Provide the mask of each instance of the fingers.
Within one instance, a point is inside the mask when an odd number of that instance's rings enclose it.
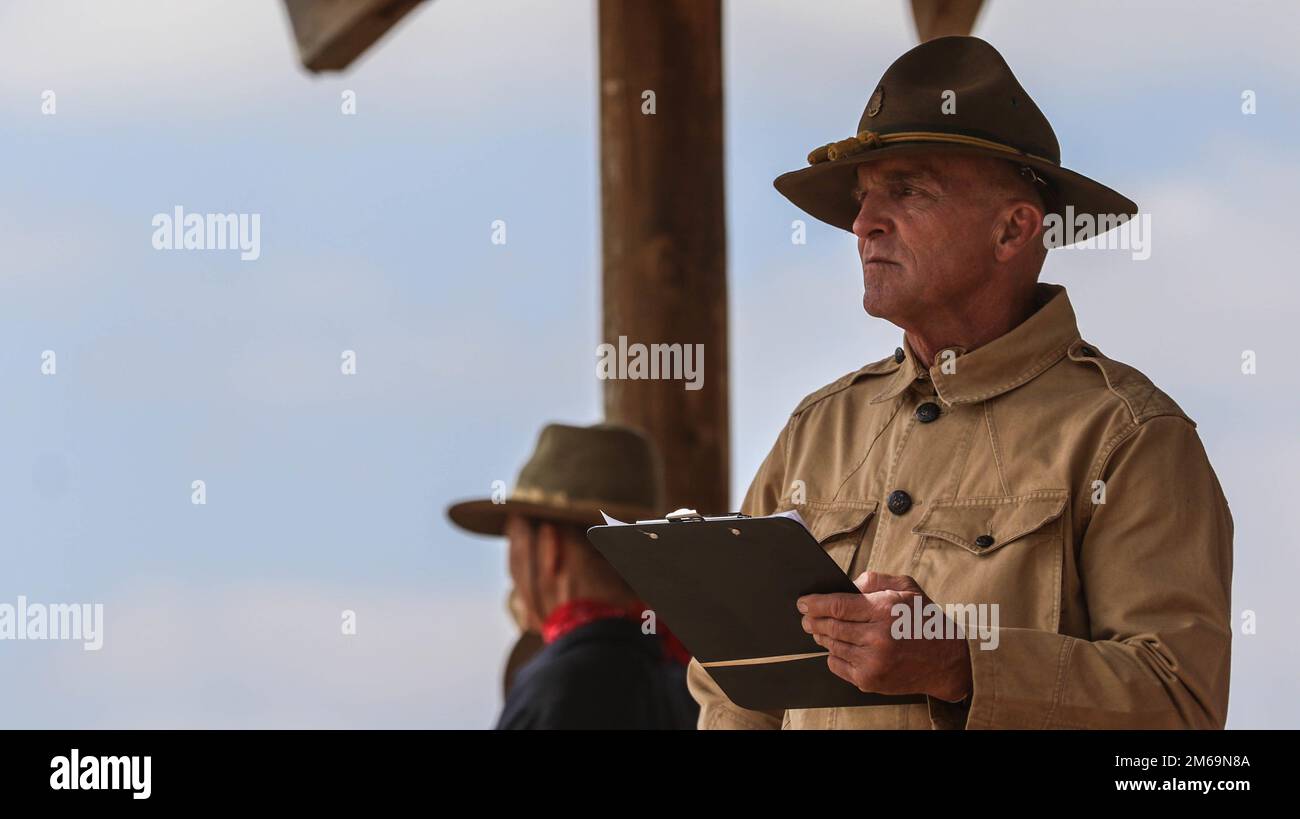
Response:
[[[892,655],[888,626],[883,624],[840,621],[827,618],[812,621],[804,617],[804,628],[811,633],[815,642],[852,666],[860,668],[886,661]]]
[[[839,620],[865,621],[870,619],[870,605],[862,595],[842,593],[838,594],[810,595],[799,598],[797,605],[798,610],[810,618],[833,618]]]
[[[805,616],[802,621],[802,625],[805,631],[813,635],[814,639],[821,643],[821,638],[861,645],[867,643],[871,638],[872,625],[857,621],[840,620],[832,618],[812,618]]]
[[[855,679],[855,668],[849,663],[833,654],[828,656],[828,666],[833,673],[856,686],[857,682]]]
[[[899,576],[886,574],[873,571],[865,571],[854,582],[864,594],[881,591],[889,591],[923,593],[921,588],[911,576]]]
[[[875,674],[868,666],[861,664],[854,664],[832,653],[828,658],[828,668],[837,676],[845,680],[864,692],[876,692],[880,686]]]
[[[835,620],[866,623],[892,622],[895,616],[895,606],[908,603],[910,596],[896,591],[885,591],[859,595],[842,594],[836,595],[811,595],[800,599],[800,611],[805,612],[805,620]],[[805,626],[805,631],[812,631]]]

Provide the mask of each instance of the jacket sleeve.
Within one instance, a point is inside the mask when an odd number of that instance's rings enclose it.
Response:
[[[1231,633],[1232,518],[1220,486],[1192,424],[1183,417],[1166,415],[1152,418],[1120,435],[1095,471],[1105,484],[1105,502],[1095,505],[1078,549],[1079,572],[1090,623],[1090,640],[1031,629],[1001,629],[996,650],[981,650],[975,640],[970,643],[973,685],[966,728],[1223,728],[1228,704]]]
[[[698,726],[700,730],[713,729],[781,729],[784,711],[756,711],[742,708],[730,701],[694,657],[689,664],[687,676],[688,688],[700,707]],[[791,420],[782,430],[751,484],[740,510],[744,514],[755,516],[768,515],[782,510],[777,508],[784,492],[784,479]]]

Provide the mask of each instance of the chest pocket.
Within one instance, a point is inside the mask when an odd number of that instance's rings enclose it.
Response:
[[[797,508],[813,536],[844,572],[848,574],[863,540],[866,528],[877,507],[876,501],[807,501]]]
[[[911,530],[919,539],[913,561],[913,575],[936,602],[963,604],[998,604],[1000,626],[1054,630],[1059,626],[1062,570],[1065,540],[1063,515],[1069,494],[1065,490],[1042,490],[1016,496],[956,499],[934,503]]]

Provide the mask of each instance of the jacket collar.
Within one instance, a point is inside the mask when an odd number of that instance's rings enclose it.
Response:
[[[904,359],[883,390],[871,399],[872,404],[893,399],[918,380],[931,380],[941,400],[948,405],[973,403],[1001,395],[1031,380],[1066,355],[1068,349],[1079,337],[1075,315],[1064,286],[1040,283],[1037,287],[1038,310],[1010,332],[970,352],[958,347],[941,350],[928,370],[917,360],[905,336],[903,343]]]

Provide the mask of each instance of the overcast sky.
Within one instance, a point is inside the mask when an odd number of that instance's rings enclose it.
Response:
[[[500,666],[512,636],[502,542],[455,533],[442,515],[446,503],[512,480],[543,422],[598,420],[599,248],[594,4],[586,0],[438,0],[421,7],[345,75],[316,79],[301,70],[280,2],[15,0],[0,5],[0,238],[6,250],[0,276],[0,601],[104,602],[105,648],[0,641],[0,727],[486,727],[498,711]],[[1152,215],[1152,258],[1138,262],[1121,252],[1053,251],[1042,278],[1068,286],[1085,339],[1145,372],[1196,420],[1236,519],[1234,610],[1257,612],[1258,634],[1235,637],[1230,727],[1300,727],[1296,610],[1300,378],[1290,356],[1300,292],[1291,251],[1300,123],[1300,17],[1291,3],[989,2],[975,30],[999,48],[1056,128],[1065,164],[1127,193]],[[850,134],[879,75],[915,38],[903,0],[808,3],[734,0],[725,6],[726,160],[731,313],[733,498],[737,502],[788,413],[805,393],[897,347],[899,331],[865,315],[852,238],[811,222],[806,246],[789,242],[795,211],[770,185],[815,146]],[[154,250],[151,218],[179,204],[189,211],[261,214],[261,258]],[[358,375],[340,377],[340,351],[357,351]],[[357,612],[357,636],[339,635],[341,610]],[[343,90],[356,91],[357,116],[339,114]],[[42,351],[57,352],[57,376],[40,374]],[[1258,354],[1257,375],[1240,373],[1242,351]],[[495,219],[508,223],[506,246],[489,241]],[[206,481],[207,505],[190,503],[194,479]],[[1244,89],[1256,92],[1258,114],[1240,113]],[[41,115],[43,91],[55,91],[56,115]]]

